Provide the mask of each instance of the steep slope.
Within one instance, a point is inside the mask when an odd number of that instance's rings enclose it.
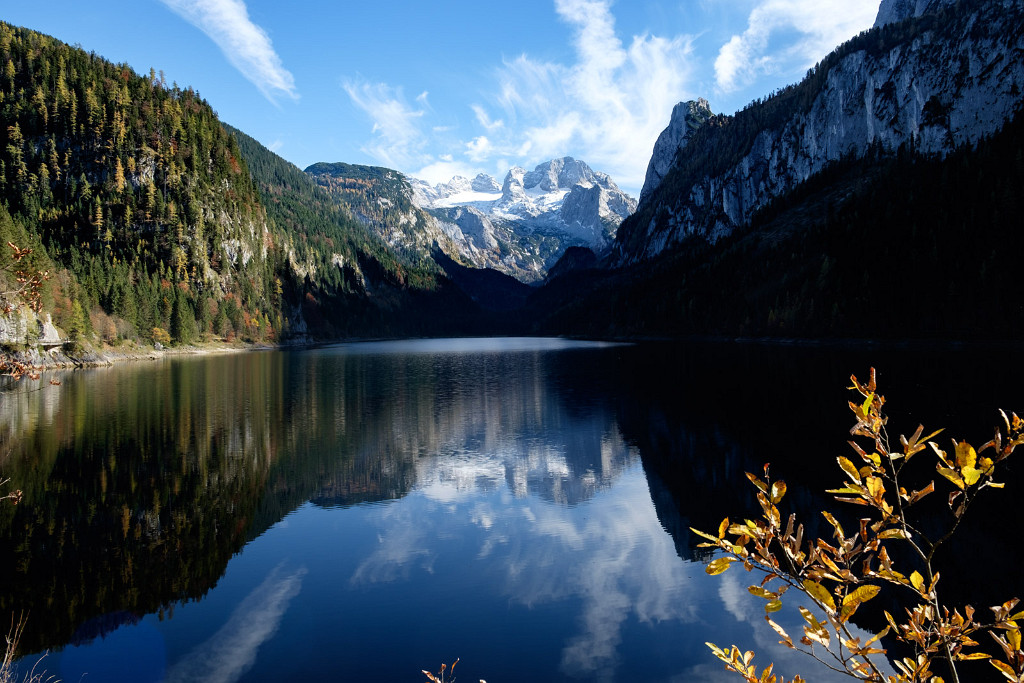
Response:
[[[638,212],[620,227],[614,249],[614,264],[633,264],[657,255],[695,235],[713,243],[750,221],[755,212],[837,161],[848,157],[861,158],[877,149],[891,155],[904,146],[920,154],[942,156],[994,133],[1020,108],[1024,74],[1024,3],[1019,0],[990,0],[978,2],[887,0],[880,8],[876,27],[844,44],[816,66],[800,84],[788,87],[766,100],[755,102],[734,116],[710,116],[694,128],[689,108],[679,108],[665,136],[683,141],[673,130],[686,131],[685,145],[664,145],[677,150],[670,168],[649,178]]]
[[[305,175],[330,197],[333,207],[351,222],[358,222],[373,238],[394,252],[399,270],[414,277],[416,287],[433,289],[430,282],[436,282],[438,287],[458,289],[464,299],[461,303],[449,302],[447,310],[431,310],[433,323],[423,322],[428,327],[419,334],[438,334],[457,325],[462,330],[489,331],[508,328],[509,319],[500,320],[483,311],[505,311],[526,300],[522,285],[503,273],[472,265],[472,260],[466,258],[465,238],[461,230],[435,218],[414,203],[412,186],[403,175],[390,169],[341,163],[318,163],[306,168]],[[409,311],[408,319],[422,318],[424,311]]]
[[[451,252],[450,239],[436,223],[414,203],[412,186],[402,174],[390,169],[352,164],[319,162],[306,168],[305,172],[314,182],[327,191],[335,203],[409,261],[426,265],[431,264],[430,253],[436,244]]]
[[[59,328],[72,340],[95,334],[105,340],[174,338],[185,342],[202,333],[258,339],[275,338],[279,331],[279,298],[273,283],[271,243],[266,214],[233,138],[224,131],[211,107],[192,90],[168,86],[153,73],[147,77],[39,33],[0,23],[0,196],[20,230],[48,253],[58,271],[45,292],[45,306]]]
[[[494,322],[430,259],[409,259],[401,242],[392,249],[373,228],[375,220],[383,224],[409,206],[387,200],[388,185],[396,176],[385,169],[338,164],[317,174],[305,173],[243,133],[233,130],[265,203],[279,254],[290,333],[297,336],[308,334],[321,339],[375,336],[408,336],[487,333],[494,329]]]
[[[891,156],[880,154],[838,162],[754,215],[749,225],[737,228],[713,244],[697,238],[640,263],[618,269],[571,271],[545,285],[530,301],[528,318],[538,321],[533,333],[608,336],[673,336],[867,338],[912,339],[1024,340],[1024,301],[1017,295],[1024,281],[1018,262],[1024,250],[1024,193],[1024,115],[1019,115],[997,134],[941,158],[904,153]]]

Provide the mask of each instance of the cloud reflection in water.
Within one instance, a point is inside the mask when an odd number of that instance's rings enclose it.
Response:
[[[227,622],[207,641],[199,646],[168,672],[167,683],[202,680],[211,683],[229,683],[239,680],[254,663],[260,646],[273,637],[291,601],[299,592],[306,569],[302,568],[286,573],[282,565],[278,565],[257,588],[252,591],[236,608]]]
[[[624,624],[630,620],[645,624],[670,620],[693,622],[697,617],[694,601],[685,599],[687,565],[679,560],[672,540],[659,523],[639,459],[615,430],[601,436],[601,468],[573,475],[563,453],[539,442],[485,453],[458,453],[419,460],[418,488],[403,500],[377,510],[370,521],[377,526],[379,546],[359,564],[350,580],[354,584],[392,581],[417,568],[431,572],[448,539],[465,536],[475,539],[474,556],[488,560],[480,565],[487,581],[511,603],[529,608],[560,603],[579,603],[578,632],[563,643],[560,667],[565,675],[591,678],[616,667]]]

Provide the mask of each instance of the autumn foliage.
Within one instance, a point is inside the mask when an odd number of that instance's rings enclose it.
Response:
[[[1018,622],[1024,618],[1016,597],[991,608],[987,618],[970,605],[952,606],[940,600],[940,576],[935,563],[936,550],[947,544],[982,490],[1003,488],[995,479],[999,466],[1024,440],[1024,419],[1002,413],[1003,427],[979,449],[964,441],[953,441],[947,452],[934,439],[942,430],[925,435],[921,426],[909,437],[900,436],[898,448],[890,446],[883,409],[885,400],[877,391],[874,368],[867,383],[851,378],[858,398],[848,404],[855,417],[850,444],[856,456],[836,458],[846,479],[839,488],[828,490],[837,502],[856,505],[864,514],[849,533],[831,512],[821,512],[833,530],[832,539],[804,538],[804,527],[792,513],[784,520],[779,508],[788,488],[783,480],[773,481],[765,464],[763,478],[748,472],[747,476],[756,489],[762,517],[738,522],[724,519],[715,534],[693,530],[708,541],[700,545],[724,552],[707,564],[707,574],[720,574],[736,563],[763,576],[748,592],[765,600],[766,621],[788,648],[801,651],[829,668],[863,681],[901,683],[960,681],[963,662],[986,660],[1009,681],[1024,683],[1024,655]],[[884,613],[888,626],[868,639],[855,635],[849,622],[860,606],[875,598],[885,588],[905,607],[903,614]],[[750,683],[784,683],[770,665],[758,673],[753,652],[707,644],[716,657]],[[937,534],[924,528],[909,511],[931,494],[944,495],[951,522]],[[806,603],[798,608],[805,622],[802,635],[793,637],[771,618],[791,590]],[[907,463],[924,452],[934,458],[939,481],[910,483]],[[884,673],[882,638],[899,640],[909,655],[891,659],[896,674]],[[979,641],[986,633],[997,645],[998,658],[982,650]]]

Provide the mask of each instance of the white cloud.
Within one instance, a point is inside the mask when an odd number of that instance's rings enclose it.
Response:
[[[571,65],[539,61],[525,55],[506,61],[497,73],[498,85],[491,102],[505,112],[502,137],[492,136],[491,157],[518,157],[517,162],[527,165],[558,156],[573,155],[610,174],[619,184],[635,193],[642,183],[655,139],[667,124],[673,105],[688,96],[693,66],[691,36],[660,37],[649,35],[634,36],[627,46],[617,36],[609,0],[555,0],[556,11],[562,20],[572,27],[575,59]],[[473,108],[482,126],[495,119],[479,104]],[[527,152],[533,159],[521,158]]]
[[[425,113],[423,109],[411,106],[406,99],[401,88],[395,88],[383,83],[370,83],[363,81],[346,81],[343,86],[353,102],[373,120],[373,138],[361,148],[384,166],[404,171],[429,162],[429,156],[425,151],[427,138],[423,131],[422,122]],[[423,93],[416,100],[422,104],[427,93]]]
[[[839,44],[871,26],[877,12],[878,0],[760,0],[749,15],[746,30],[740,35],[734,35],[720,50],[714,65],[717,86],[724,92],[732,92],[752,83],[757,76],[782,70],[799,72],[814,64]],[[772,46],[772,37],[794,33],[798,36],[776,46]]]
[[[299,593],[306,568],[301,568],[286,574],[280,564],[268,576],[264,582],[239,603],[226,623],[210,638],[192,651],[168,672],[167,680],[172,682],[201,680],[222,683],[231,683],[240,679],[252,666],[261,645],[270,640],[277,630],[292,599]]]
[[[259,89],[273,103],[276,95],[282,94],[294,99],[298,99],[293,76],[283,65],[267,33],[250,20],[245,3],[241,0],[161,0],[166,6],[202,31],[218,45],[231,64]]]
[[[467,154],[471,160],[476,161],[486,160],[490,155],[494,147],[486,136],[478,136],[468,143],[466,142]]]
[[[469,163],[454,160],[452,155],[447,154],[411,172],[411,176],[425,181],[433,185],[440,183],[446,183],[456,176],[471,178],[480,172],[480,166]]]
[[[529,167],[548,159],[569,155],[583,159],[597,169],[608,173],[625,189],[636,194],[641,187],[655,140],[667,124],[674,104],[693,95],[688,88],[695,65],[691,36],[663,37],[639,34],[626,44],[616,35],[610,0],[555,0],[555,9],[562,20],[571,27],[575,59],[565,64],[534,59],[525,54],[505,61],[494,72],[495,81],[484,101],[472,104],[472,130],[457,140],[458,129],[423,123],[423,118],[432,114],[424,92],[414,107],[402,96],[401,89],[383,84],[348,83],[345,87],[354,102],[375,120],[373,139],[361,148],[377,161],[434,183],[450,180],[435,175],[453,170],[470,177],[483,168],[501,176],[513,163]],[[450,162],[439,157],[452,152],[458,157]],[[452,133],[441,139],[429,131]]]
[[[472,108],[479,124],[489,131],[500,129],[504,126],[504,121],[500,119],[492,120],[487,112],[481,106],[474,104]]]

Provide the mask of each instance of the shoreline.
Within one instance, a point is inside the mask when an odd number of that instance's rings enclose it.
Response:
[[[91,368],[106,367],[125,362],[156,361],[181,356],[194,356],[215,355],[260,350],[271,350],[303,345],[286,345],[227,342],[203,342],[180,347],[170,347],[158,348],[146,346],[116,347],[103,347],[99,349],[87,349],[79,355],[70,355],[60,348],[49,351],[41,351],[37,349],[0,354],[3,358],[23,363],[32,371],[41,373]]]
[[[313,348],[323,345],[405,339],[417,339],[425,337],[406,337],[390,338],[369,337],[331,340],[298,340],[285,343],[259,343],[212,341],[160,348],[131,344],[114,347],[103,345],[99,349],[91,348],[76,356],[69,355],[61,346],[46,352],[37,348],[14,352],[0,351],[0,359],[13,360],[24,364],[33,371],[41,373],[113,366],[125,362],[155,361],[182,356],[201,356],[260,351]],[[744,345],[757,346],[791,346],[807,348],[938,348],[957,350],[979,347],[988,348],[1021,348],[1024,343],[1020,340],[905,339],[901,340],[885,339],[770,337],[753,337],[706,335],[690,335],[682,337],[638,336],[633,335],[597,337],[574,335],[538,335],[613,342],[636,343],[659,343]]]

